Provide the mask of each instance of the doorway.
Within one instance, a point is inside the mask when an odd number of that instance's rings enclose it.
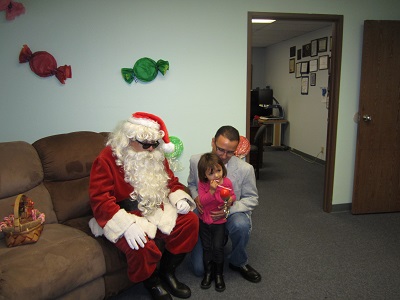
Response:
[[[262,18],[280,20],[315,21],[332,22],[332,39],[331,62],[331,71],[329,87],[330,94],[329,103],[326,148],[325,176],[323,202],[322,207],[325,212],[332,212],[332,201],[334,174],[336,146],[337,122],[339,100],[340,80],[340,74],[342,50],[343,24],[343,16],[341,15],[302,14],[288,13],[248,12],[248,31],[247,54],[247,99],[246,120],[248,120],[250,115],[251,94],[250,92],[252,83],[251,80],[251,68],[252,56],[251,52],[252,44],[252,24],[251,20],[254,18]],[[250,138],[250,124],[246,121],[246,136]]]

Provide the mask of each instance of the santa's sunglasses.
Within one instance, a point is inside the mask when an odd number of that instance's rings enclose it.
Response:
[[[148,148],[153,147],[153,149],[156,149],[159,145],[160,144],[157,140],[155,143],[145,143],[138,140],[135,140],[140,144],[141,144],[143,149],[150,149]]]

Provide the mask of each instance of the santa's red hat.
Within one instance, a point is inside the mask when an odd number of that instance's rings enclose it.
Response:
[[[168,132],[165,124],[161,118],[155,115],[144,112],[137,112],[132,114],[132,116],[129,120],[131,123],[144,126],[158,130],[163,131],[164,133],[162,148],[163,148],[164,152],[168,153],[172,153],[174,150],[174,144],[170,141]]]

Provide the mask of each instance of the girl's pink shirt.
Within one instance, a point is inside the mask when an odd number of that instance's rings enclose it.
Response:
[[[217,211],[219,210],[218,206],[222,206],[224,204],[224,200],[221,197],[220,192],[222,188],[218,186],[214,194],[210,194],[210,182],[199,182],[198,186],[199,200],[203,207],[203,214],[199,214],[199,218],[206,224],[221,224],[226,222],[226,218],[222,218],[215,221],[211,218],[211,211]],[[225,187],[230,189],[230,194],[233,201],[235,201],[236,197],[234,192],[232,183],[229,178],[225,177],[221,185]]]

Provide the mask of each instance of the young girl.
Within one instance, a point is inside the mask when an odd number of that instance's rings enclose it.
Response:
[[[228,215],[229,208],[236,199],[233,189],[232,182],[226,177],[227,171],[225,166],[220,158],[216,154],[210,153],[206,153],[201,156],[198,165],[198,174],[199,182],[198,186],[199,200],[203,207],[203,214],[199,215],[200,222],[199,233],[203,248],[204,277],[201,283],[201,288],[208,289],[211,285],[214,274],[215,280],[215,289],[220,292],[225,291],[225,283],[223,277],[224,253],[224,249],[225,226],[226,218],[222,218],[214,221],[211,216],[211,211],[221,209],[224,205]]]

